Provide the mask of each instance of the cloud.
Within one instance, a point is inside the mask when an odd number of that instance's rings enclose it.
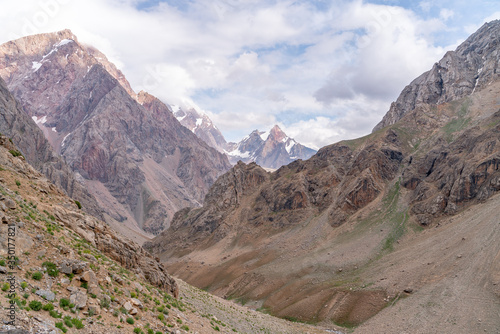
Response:
[[[135,90],[144,89],[167,102],[193,100],[210,114],[216,124],[230,140],[240,138],[255,128],[268,129],[278,122],[294,136],[316,147],[344,138],[367,134],[380,119],[405,85],[437,61],[448,47],[465,38],[472,28],[482,25],[484,18],[498,17],[499,6],[483,0],[470,4],[429,1],[412,4],[404,2],[345,0],[331,2],[307,0],[247,0],[182,1],[136,0],[26,0],[19,2],[0,0],[0,43],[23,35],[61,30],[69,27],[82,42],[94,45],[108,56],[125,74]],[[391,3],[406,3],[405,7],[387,5]]]

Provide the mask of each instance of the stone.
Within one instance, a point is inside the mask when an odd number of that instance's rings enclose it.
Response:
[[[135,308],[132,308],[129,312],[130,315],[136,315],[138,312],[139,311]]]
[[[88,298],[86,292],[82,291],[81,289],[77,289],[76,291],[71,294],[70,299],[70,303],[74,304],[76,308],[81,309],[85,308],[86,307]]]
[[[135,298],[131,298],[130,300],[131,304],[140,308],[141,309],[143,309],[143,305],[141,301]]]
[[[61,273],[70,275],[71,274],[73,273],[73,270],[71,265],[67,265],[69,264],[67,262],[63,262],[59,265],[59,269]]]
[[[124,303],[123,305],[124,309],[128,312],[126,313],[130,313],[130,311],[134,308],[131,302],[129,301],[128,301]]]
[[[38,290],[34,293],[37,295],[49,301],[54,301],[55,299],[55,295],[52,291],[44,290]]]
[[[8,198],[4,201],[4,202],[7,209],[14,210],[17,208],[17,204],[12,199]]]
[[[0,267],[0,274],[7,274],[8,272],[8,268],[1,266]]]
[[[82,280],[80,281],[88,282],[89,286],[92,285],[97,285],[98,283],[97,277],[95,273],[91,270],[88,270],[83,273],[80,279]]]
[[[136,291],[143,292],[144,288],[143,287],[140,283],[136,282],[133,282],[133,287],[136,289],[138,290]]]
[[[101,294],[101,290],[97,284],[90,284],[87,290],[89,294],[98,296],[99,295]]]

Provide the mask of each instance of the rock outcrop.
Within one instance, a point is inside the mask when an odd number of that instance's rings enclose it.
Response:
[[[1,133],[11,138],[28,162],[45,175],[55,184],[65,191],[69,196],[80,202],[83,206],[83,210],[97,217],[102,218],[102,210],[97,203],[95,199],[76,178],[72,171],[62,158],[56,154],[42,132],[24,111],[21,106],[9,92],[4,81],[0,77],[0,133]]]
[[[406,87],[396,101],[391,105],[390,109],[379,124],[373,129],[375,131],[395,123],[410,111],[414,110],[418,105],[433,104],[441,104],[465,97],[477,90],[483,89],[493,81],[497,81],[500,76],[498,72],[498,64],[500,37],[500,20],[487,23],[472,35],[455,50],[447,52],[443,58],[434,65],[432,69],[417,78]]]

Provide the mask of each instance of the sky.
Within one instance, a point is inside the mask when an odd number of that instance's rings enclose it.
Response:
[[[457,1],[439,0],[408,1],[388,0],[356,1],[328,0],[276,0],[272,1],[250,0],[241,1],[233,0],[32,0],[14,1],[0,0],[0,43],[31,34],[71,29],[81,42],[95,46],[122,70],[136,92],[144,89],[169,104],[193,104],[205,111],[229,141],[238,141],[255,129],[268,130],[276,123],[290,136],[315,149],[341,140],[355,138],[368,134],[380,120],[405,86],[440,60],[446,51],[454,49],[485,22],[500,18],[500,2],[496,0]]]

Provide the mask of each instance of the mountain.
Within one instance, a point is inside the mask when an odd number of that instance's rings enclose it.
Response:
[[[100,220],[79,210],[72,199],[26,162],[23,157],[10,153],[20,151],[7,137],[0,135],[0,267],[1,303],[7,309],[0,326],[0,333],[108,333],[113,334],[139,332],[148,333],[217,333],[224,332],[253,333],[263,331],[274,333],[283,332],[296,334],[305,333],[326,333],[328,329],[290,322],[239,306],[173,279],[164,266],[137,244],[121,236]],[[2,100],[5,92],[0,92]]]
[[[209,146],[181,125],[172,115],[167,106],[147,93],[142,92],[136,95],[121,72],[94,48],[82,45],[69,30],[59,32],[26,37],[0,45],[0,75],[28,114],[42,130],[55,151],[61,155],[99,202],[113,226],[129,236],[135,235],[142,230],[155,234],[167,227],[175,212],[186,206],[200,206],[209,187],[219,176],[230,168],[227,158]]]
[[[171,108],[174,115],[181,124],[190,130],[210,146],[216,149],[220,152],[227,154],[230,162],[234,165],[240,160],[247,163],[252,161],[256,162],[263,167],[271,169],[276,169],[293,161],[299,159],[306,160],[316,153],[316,151],[302,145],[289,137],[276,124],[269,132],[260,132],[256,130],[249,135],[242,139],[239,143],[227,142],[222,134],[207,115],[194,106],[188,104],[184,106],[171,105]]]
[[[224,153],[227,143],[224,137],[220,131],[206,114],[200,111],[197,107],[188,104],[181,106],[171,105],[172,112],[176,118],[182,125],[190,130],[206,143],[210,146],[218,150],[219,152]]]
[[[8,90],[4,81],[0,77],[0,133],[9,137],[17,146],[25,159],[29,162],[39,171],[45,175],[56,185],[60,187],[70,196],[81,203],[85,212],[92,214],[97,217],[102,218],[102,210],[97,203],[95,199],[77,179],[67,164],[53,150],[41,131],[25,112]]]
[[[497,20],[486,24],[463,43],[454,51],[447,52],[443,58],[433,66],[431,70],[424,73],[406,87],[396,101],[391,106],[389,111],[374,129],[374,131],[395,123],[406,114],[420,105],[431,104],[441,104],[462,98],[487,87],[492,82],[498,80],[499,76],[498,69],[498,45],[500,37]]]
[[[415,105],[394,103],[376,132],[358,139],[340,142],[323,148],[307,161],[298,160],[270,174],[254,163],[239,163],[211,187],[202,208],[186,208],[175,214],[171,227],[144,246],[164,261],[176,277],[221,296],[238,300],[281,317],[318,323],[335,323],[353,329],[357,333],[448,333],[495,332],[500,326],[500,319],[495,309],[500,297],[500,242],[500,227],[496,214],[500,199],[500,112],[498,106],[500,83],[498,76],[492,70],[488,83],[462,89],[455,80],[443,80],[439,91],[432,90],[433,85],[416,85],[409,99],[406,87],[397,101],[418,101]],[[474,66],[488,72],[492,57],[500,51],[500,20],[485,25],[461,45],[455,53],[468,49],[467,59],[480,62]],[[459,82],[474,82],[478,71],[461,71],[468,64],[449,62],[446,72],[465,76]]]
[[[300,159],[306,160],[316,153],[316,151],[302,145],[286,135],[276,124],[269,132],[260,132],[256,130],[237,144],[231,142],[227,146],[227,153],[232,163],[235,163],[240,160],[244,162],[255,162],[264,168],[276,169],[282,166],[290,163],[295,160]]]

